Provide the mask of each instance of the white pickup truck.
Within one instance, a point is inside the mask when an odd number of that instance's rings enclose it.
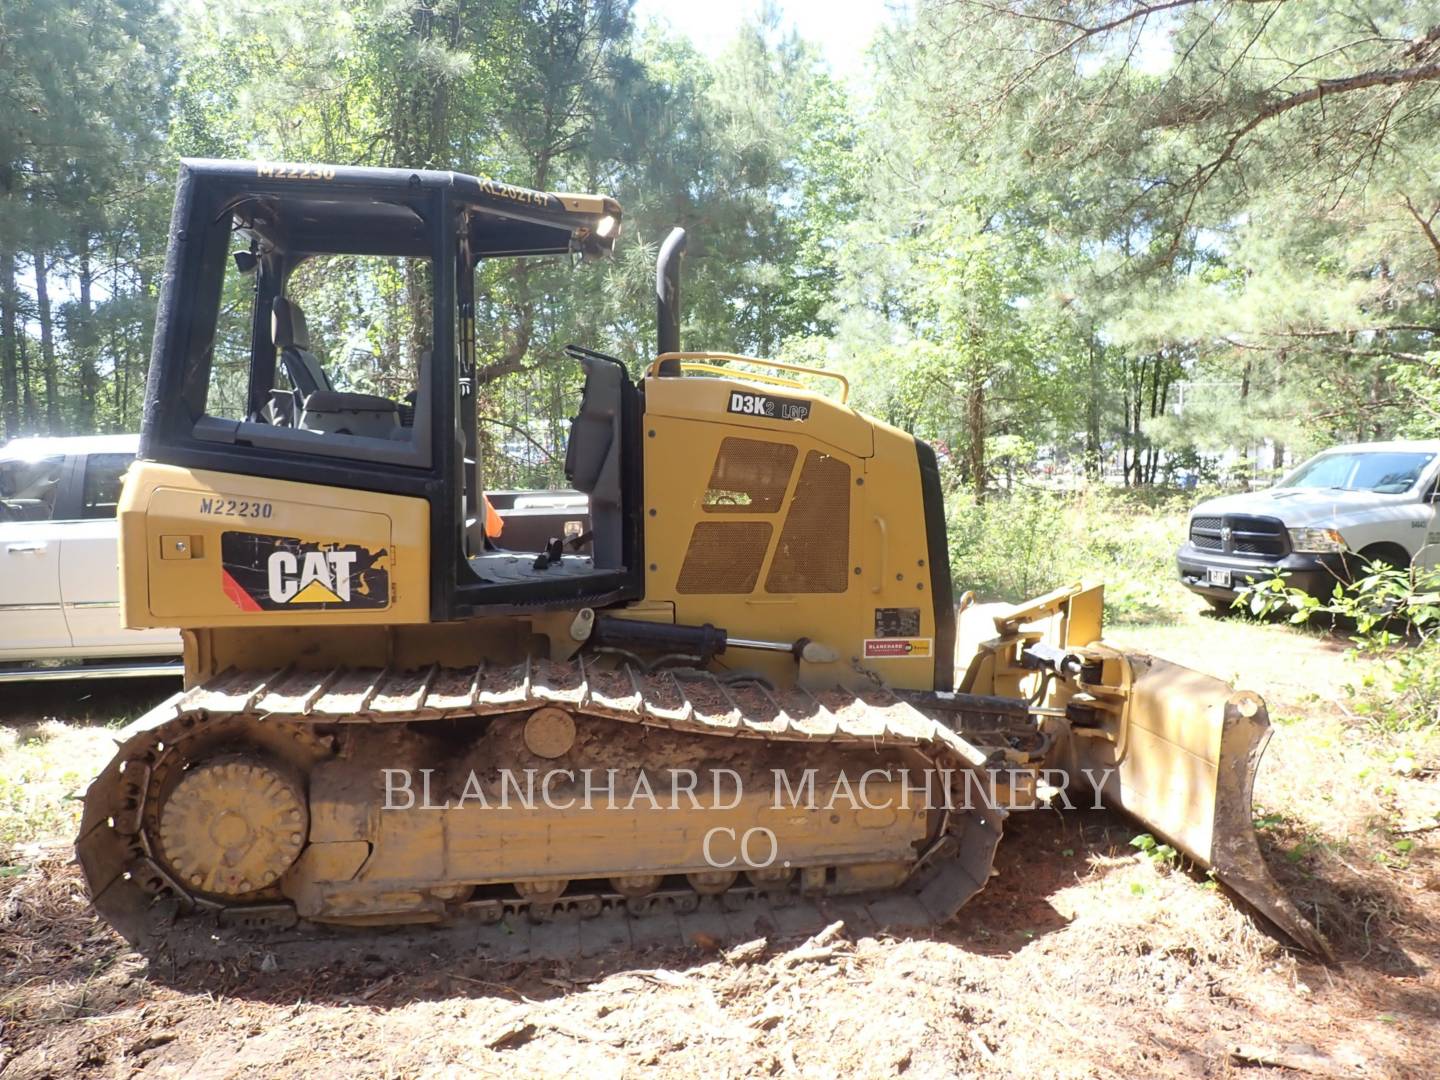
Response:
[[[123,474],[137,453],[138,435],[16,439],[0,448],[0,682],[58,678],[180,675],[181,638],[175,630],[128,630],[121,625],[118,601],[117,532],[116,509]]]
[[[138,434],[82,437],[16,439],[0,448],[0,683],[37,680],[183,674],[180,634],[170,629],[130,630],[120,624],[116,512],[123,475],[138,451]],[[495,491],[486,494],[504,523],[501,538],[506,549],[520,554],[540,552],[554,539],[566,539],[582,551],[589,520],[586,495],[569,490],[542,492]]]
[[[1440,440],[1361,443],[1332,448],[1306,461],[1270,489],[1205,501],[1191,511],[1186,539],[1176,558],[1182,582],[1218,609],[1228,608],[1245,584],[1270,578],[1276,570],[1286,573],[1290,585],[1322,599],[1331,596],[1336,580],[1350,580],[1359,566],[1369,562],[1428,570],[1440,568]]]

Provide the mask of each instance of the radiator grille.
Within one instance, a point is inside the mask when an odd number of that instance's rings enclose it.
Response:
[[[1281,558],[1289,552],[1288,536],[1282,522],[1274,518],[1247,515],[1197,516],[1190,523],[1190,541],[1195,548],[1233,554]]]
[[[1282,522],[1273,518],[1243,515],[1227,515],[1225,523],[1233,532],[1233,550],[1237,553],[1282,557],[1289,552],[1288,536]]]
[[[766,581],[766,591],[772,593],[836,593],[846,591],[849,572],[849,533],[850,469],[842,460],[811,450],[806,457]]]
[[[727,438],[722,441],[702,502],[704,510],[709,513],[774,513],[780,509],[795,462],[797,451],[795,445],[742,438]]]
[[[700,522],[695,525],[676,586],[677,592],[683,594],[744,594],[754,591],[771,537],[772,525],[768,522]]]
[[[1190,540],[1195,547],[1208,550],[1221,551],[1225,548],[1222,538],[1223,519],[1217,516],[1213,517],[1193,517],[1190,526]]]

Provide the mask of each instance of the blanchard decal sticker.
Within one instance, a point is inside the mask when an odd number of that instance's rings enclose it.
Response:
[[[358,545],[304,541],[297,538],[228,531],[221,536],[222,582],[226,595],[244,611],[271,611],[293,609],[371,609],[389,606],[389,550],[371,551]]]
[[[863,654],[865,658],[930,658],[932,654],[932,638],[908,638],[888,637],[886,638],[865,639]]]
[[[920,633],[920,607],[911,608],[879,608],[874,610],[875,620],[875,637],[882,638],[914,637]]]
[[[730,394],[727,412],[776,419],[800,421],[808,420],[810,413],[810,403],[804,400],[782,397],[774,395],[735,391]]]

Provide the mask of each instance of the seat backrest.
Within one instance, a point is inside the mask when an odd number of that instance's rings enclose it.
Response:
[[[310,343],[308,328],[303,311],[298,304],[284,297],[275,297],[272,306],[272,339],[279,353],[279,358],[292,382],[302,395],[307,396],[317,391],[332,391],[334,387],[315,355],[309,351]]]
[[[616,362],[588,357],[578,357],[586,376],[580,412],[572,421],[565,459],[565,474],[576,489],[588,495],[596,567],[605,569],[623,566],[622,536],[623,531],[621,477],[620,472],[622,440],[622,388],[625,381],[624,367]]]
[[[617,373],[594,361],[589,361],[586,366],[586,380],[579,414],[572,419],[564,466],[565,475],[578,490],[587,494],[594,492],[604,470],[611,447],[616,440],[620,405]]]

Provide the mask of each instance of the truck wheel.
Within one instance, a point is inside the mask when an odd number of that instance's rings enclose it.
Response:
[[[1406,569],[1411,565],[1411,558],[1405,550],[1397,545],[1387,544],[1375,544],[1359,552],[1357,558],[1346,558],[1346,568],[1352,582],[1365,574],[1367,570]]]
[[[1410,567],[1411,561],[1409,554],[1397,545],[1387,544],[1376,544],[1359,552],[1357,558],[1346,558],[1345,569],[1351,585],[1368,574],[1385,570],[1405,570]],[[1371,596],[1365,599],[1364,607],[1370,615],[1388,619],[1395,607],[1396,602],[1392,599],[1381,601]]]

